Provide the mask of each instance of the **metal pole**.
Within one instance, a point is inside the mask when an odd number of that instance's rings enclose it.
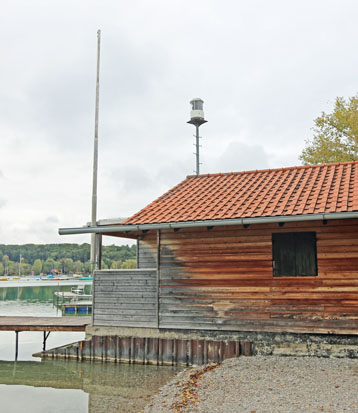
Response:
[[[199,175],[200,173],[200,164],[199,149],[199,145],[199,126],[198,124],[194,125],[196,126],[196,175]]]
[[[97,207],[97,181],[98,159],[98,130],[99,108],[99,82],[100,60],[100,48],[101,32],[99,29],[97,32],[97,66],[96,89],[95,119],[94,146],[93,171],[92,199],[92,208],[91,223],[94,227],[96,225]],[[91,234],[91,259],[92,269],[96,269],[97,265],[95,245],[95,234]]]

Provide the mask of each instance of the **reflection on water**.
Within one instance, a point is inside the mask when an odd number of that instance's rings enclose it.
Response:
[[[0,332],[0,361],[0,387],[0,412],[24,413],[65,413],[137,412],[141,410],[155,391],[178,372],[178,368],[93,362],[80,362],[60,360],[41,360],[32,358],[31,354],[40,351],[42,346],[42,332],[23,332],[19,334],[19,361],[13,363],[15,332]],[[53,293],[58,290],[59,286],[0,288],[0,315],[15,316],[61,316],[61,311],[54,305]],[[47,343],[47,349],[83,339],[84,333],[54,332],[50,334]],[[63,286],[59,291],[69,291],[71,287]],[[86,293],[90,293],[91,286],[86,286]]]
[[[0,292],[0,301],[12,301],[16,300],[36,302],[55,302],[54,296],[54,292],[61,291],[71,291],[72,285],[62,285],[58,282],[50,286],[43,286],[39,285],[35,286],[15,286],[13,285],[4,287],[4,284],[1,285]],[[91,283],[84,286],[85,294],[91,294],[92,287]]]
[[[41,388],[41,392],[33,388],[33,395],[41,393],[41,401],[47,406],[54,394],[53,389],[59,389],[58,393],[66,397],[55,406],[50,407],[52,412],[72,411],[67,407],[69,399],[76,408],[75,412],[137,412],[142,409],[155,390],[167,382],[178,370],[170,367],[164,367],[107,363],[44,360],[40,363],[32,362],[0,362],[0,383],[13,386],[31,386],[35,388]],[[12,398],[13,392],[8,393],[7,398],[3,391],[5,386],[0,385],[1,405],[1,411],[17,411],[12,408],[16,404]],[[39,412],[37,403],[26,408],[26,412]],[[64,392],[64,389],[78,390],[71,392]],[[23,406],[22,400],[19,407]],[[47,388],[52,388],[49,392]],[[88,398],[88,402],[84,403]]]

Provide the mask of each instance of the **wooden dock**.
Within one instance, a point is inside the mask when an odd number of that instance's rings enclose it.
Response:
[[[43,351],[46,351],[46,341],[51,332],[64,332],[68,331],[77,332],[84,332],[87,325],[91,324],[91,317],[35,317],[10,316],[0,316],[0,331],[14,331],[16,335],[15,346],[15,362],[18,357],[18,342],[19,344],[18,336],[20,332],[31,331],[43,331]]]
[[[60,291],[62,292],[55,292],[54,295],[55,296],[59,298],[73,300],[80,300],[82,299],[87,300],[92,299],[92,295],[90,294],[77,294],[73,292],[64,292]]]
[[[38,317],[6,316],[0,316],[0,331],[18,331],[16,332],[25,331],[85,331],[87,325],[91,324],[91,317]]]

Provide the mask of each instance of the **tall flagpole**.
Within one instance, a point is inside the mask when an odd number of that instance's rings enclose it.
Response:
[[[100,60],[100,50],[101,30],[97,30],[97,66],[96,89],[95,118],[94,145],[93,172],[92,197],[92,207],[91,222],[91,226],[96,226],[97,218],[97,182],[98,160],[98,130],[99,108],[99,82]],[[91,235],[91,260],[92,270],[98,269],[98,258],[96,252],[96,246],[95,244],[96,236],[93,232]]]

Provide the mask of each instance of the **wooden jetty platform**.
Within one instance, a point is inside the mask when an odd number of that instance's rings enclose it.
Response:
[[[13,331],[16,333],[15,350],[15,361],[18,357],[18,336],[19,332],[30,331],[43,331],[43,351],[46,351],[46,341],[51,332],[55,331],[60,332],[70,331],[77,332],[84,332],[87,325],[91,324],[92,318],[87,316],[79,317],[39,317],[5,316],[0,316],[0,331]]]
[[[90,294],[78,294],[71,292],[55,292],[54,295],[55,296],[59,298],[73,300],[80,300],[82,299],[87,300],[92,299],[92,295]]]
[[[49,331],[85,331],[86,326],[91,323],[91,317],[40,317],[6,316],[0,316],[0,331]]]

